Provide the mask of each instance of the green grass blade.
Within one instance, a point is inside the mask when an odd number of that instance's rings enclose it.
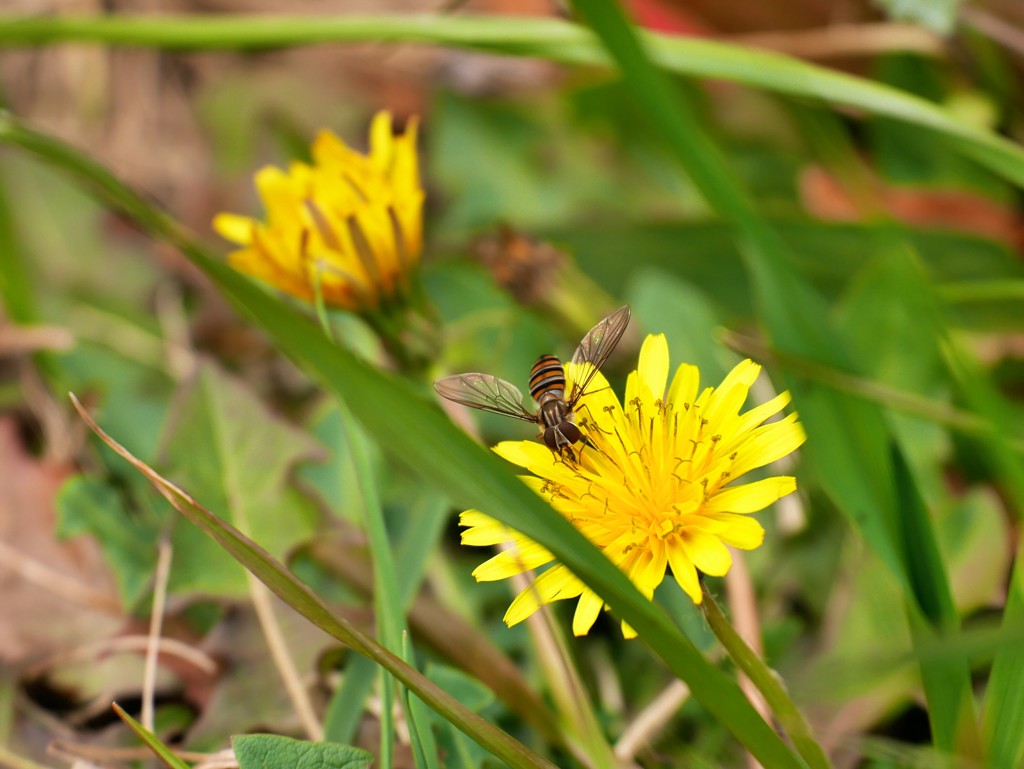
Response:
[[[20,325],[31,325],[40,321],[25,253],[10,205],[9,196],[3,185],[3,177],[0,173],[0,299],[6,316],[13,322]],[[34,361],[49,382],[57,386],[60,381],[60,369],[52,353],[41,351],[33,355]]]
[[[349,659],[346,663],[341,684],[333,693],[324,716],[324,736],[325,740],[342,744],[351,744],[354,740],[364,709],[364,704],[372,689],[373,683],[377,675],[377,666],[368,657],[358,656]]]
[[[907,608],[914,648],[918,649],[936,636],[936,631],[952,633],[955,640],[960,624],[928,512],[917,488],[904,455],[894,444],[892,453],[898,500],[902,514],[896,517],[901,524],[902,548],[916,603],[908,601]],[[966,656],[951,656],[945,660],[920,659],[920,667],[934,743],[937,748],[946,752],[980,756],[982,751],[968,663]]]
[[[116,703],[112,703],[111,706],[117,714],[169,769],[190,769],[189,765],[176,756],[160,739],[132,717]]]
[[[973,358],[953,338],[945,344],[946,361],[968,403],[985,421],[988,428],[987,440],[979,444],[1003,491],[1009,499],[1009,506],[1019,519],[1024,515],[1024,463],[1014,449],[1013,425],[1019,424],[1018,415]],[[989,766],[1016,766],[1024,752],[1024,731],[1019,728],[1021,715],[1024,711],[1024,687],[1021,683],[1024,672],[1024,653],[1019,646],[1003,646],[994,660],[986,697],[983,721],[984,732],[989,741]],[[1002,621],[1003,627],[1011,631],[1024,617],[1024,566],[1021,555],[1024,551],[1019,548],[1013,570]]]
[[[403,609],[408,610],[422,582],[429,556],[433,554],[446,524],[450,505],[442,495],[427,489],[415,503],[396,549],[396,578],[398,582],[398,592]]]
[[[1024,643],[1001,646],[993,663],[987,690],[983,726],[989,752],[989,767],[1020,766],[1024,760],[1024,731],[1019,727],[1024,721],[1024,652]],[[1024,542],[1018,550],[1009,588],[1003,618],[1003,628],[1024,627]]]
[[[340,397],[335,400],[340,413],[340,423],[350,450],[348,455],[353,466],[355,481],[355,495],[361,508],[360,513],[366,529],[373,564],[374,588],[373,594],[378,636],[384,647],[403,658],[404,613],[396,577],[394,561],[380,500],[375,484],[370,461],[363,443],[356,434],[353,417],[345,401]],[[390,674],[382,667],[380,683],[381,710],[380,763],[384,769],[391,769],[394,760],[395,728],[393,709],[395,683]]]
[[[441,769],[438,760],[438,748],[431,729],[429,713],[421,701],[405,689],[403,696],[403,706],[407,714],[411,745],[413,749],[415,762],[418,769]],[[402,646],[403,658],[412,665],[416,666],[413,649],[407,632],[402,639]]]
[[[13,322],[21,324],[29,324],[38,322],[39,318],[23,253],[16,231],[15,222],[6,190],[0,185],[0,299],[3,303],[7,317]]]
[[[0,17],[0,46],[25,46],[75,41],[184,50],[250,50],[333,42],[420,42],[542,58],[573,64],[605,65],[609,60],[587,29],[553,19],[424,15],[305,17],[283,16],[186,16],[74,15],[20,17],[8,14]],[[652,58],[667,71],[687,76],[728,80],[781,93],[857,108],[872,114],[888,116],[925,128],[947,139],[963,153],[1003,177],[1024,187],[1024,150],[989,131],[962,122],[935,104],[878,83],[777,54],[714,41],[645,34]]]
[[[619,617],[628,622],[677,677],[686,681],[696,699],[768,768],[802,766],[800,761],[750,705],[734,680],[708,662],[687,637],[570,523],[535,495],[493,454],[484,450],[451,423],[436,404],[428,403],[411,385],[372,368],[347,351],[330,344],[314,324],[227,266],[209,257],[178,224],[132,191],[106,169],[82,153],[53,138],[27,129],[9,117],[0,120],[0,140],[38,155],[85,183],[104,201],[137,221],[154,235],[181,249],[247,317],[264,329],[279,348],[332,391],[361,406],[357,417],[385,448],[408,463],[426,481],[442,489],[459,507],[481,509],[546,547],[561,562],[606,600]],[[425,697],[422,686],[414,692],[489,750],[518,757],[525,747],[511,748],[503,731],[499,739],[460,713],[454,717],[442,692]],[[363,651],[395,671],[408,687],[417,674],[383,649],[361,643]],[[289,590],[289,596],[308,605],[316,623],[337,630],[338,623],[311,594]],[[277,585],[281,577],[272,566],[261,562],[262,573]],[[221,544],[237,548],[232,539],[222,537]]]
[[[831,765],[825,752],[815,739],[809,724],[789,695],[780,677],[751,649],[725,617],[716,600],[705,584],[702,608],[704,616],[712,630],[736,664],[759,690],[811,769],[828,769]]]

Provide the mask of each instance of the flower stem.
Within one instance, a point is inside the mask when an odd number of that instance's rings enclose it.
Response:
[[[737,666],[762,693],[782,727],[791,739],[794,747],[811,769],[830,769],[831,765],[824,751],[815,738],[809,724],[789,695],[780,677],[745,642],[726,618],[717,602],[704,584],[701,607],[708,624]]]

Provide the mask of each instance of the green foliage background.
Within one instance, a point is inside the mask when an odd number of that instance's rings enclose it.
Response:
[[[447,343],[437,371],[480,369],[520,383],[539,350],[570,351],[582,332],[519,305],[467,256],[473,239],[503,221],[571,252],[596,318],[627,301],[641,330],[666,333],[675,362],[696,362],[711,384],[743,354],[763,360],[777,389],[790,389],[810,437],[797,465],[803,520],[796,532],[767,514],[768,543],[750,556],[768,661],[819,732],[803,739],[786,702],[771,702],[794,745],[780,739],[740,693],[732,667],[709,662],[712,641],[698,612],[668,583],[650,604],[586,541],[437,410],[425,381],[387,373],[373,335],[355,318],[337,318],[333,344],[307,316],[225,268],[212,249],[89,157],[4,115],[0,140],[19,151],[4,153],[0,230],[2,296],[9,321],[68,325],[77,337],[72,350],[34,359],[53,392],[89,393],[101,426],[134,455],[182,487],[218,520],[152,479],[193,522],[189,524],[105,446],[96,444],[86,470],[61,491],[59,535],[95,535],[112,566],[126,609],[145,615],[157,539],[167,534],[176,549],[168,590],[184,603],[219,607],[192,620],[200,633],[223,626],[223,610],[248,594],[240,561],[310,621],[394,674],[416,765],[483,766],[496,756],[511,766],[616,765],[611,746],[633,716],[675,677],[693,692],[641,765],[737,765],[745,747],[765,766],[823,766],[850,750],[871,766],[926,765],[952,757],[998,768],[1018,765],[1024,752],[1023,583],[1016,543],[1023,497],[1019,356],[1007,342],[1021,333],[1024,275],[1016,242],[968,228],[901,221],[883,191],[956,192],[961,206],[995,207],[1018,222],[1024,150],[960,108],[965,95],[988,101],[1003,135],[1019,135],[1019,101],[941,60],[896,54],[881,57],[871,78],[856,77],[739,46],[635,33],[611,4],[578,2],[581,23],[490,18],[174,19],[0,18],[0,46],[44,45],[70,40],[188,49],[253,49],[328,41],[418,41],[544,58],[571,65],[566,81],[538,98],[478,98],[439,89],[424,120],[423,172],[431,198],[423,279]],[[568,642],[585,694],[572,698],[533,636],[497,622],[509,598],[505,585],[470,585],[475,553],[459,552],[449,512],[476,506],[543,543],[639,631],[644,643],[625,643],[604,620],[591,638]],[[152,314],[153,295],[167,280],[163,265],[144,258],[150,243],[107,236],[100,227],[111,211],[128,215],[156,240],[175,245],[271,344],[246,358],[212,345],[189,378],[175,370],[167,321]],[[265,666],[221,681],[252,708],[227,707],[228,695],[193,722],[167,717],[188,747],[214,748],[230,734],[287,723],[288,703]],[[208,94],[202,107],[225,178],[247,177],[259,151],[242,116],[258,114],[259,92],[235,84]],[[323,709],[328,738],[352,743],[377,668],[352,655],[336,666],[343,680]],[[816,217],[803,184],[808,168],[825,169],[854,204],[850,222]],[[298,115],[258,130],[285,149],[314,130]],[[331,561],[324,548],[368,562],[350,534],[364,530],[375,569],[372,580]],[[325,641],[297,633],[291,651],[306,670],[323,663]],[[345,612],[369,602],[377,611],[377,644]],[[519,435],[506,420],[480,418],[487,440]],[[178,299],[182,316],[195,318],[209,298],[187,292]],[[390,766],[393,725],[385,715],[378,759]],[[832,742],[840,712],[857,706],[860,720]],[[267,749],[284,766],[303,748],[281,742]],[[719,78],[743,86],[728,93],[679,75]],[[480,649],[499,662],[475,669],[460,650]],[[359,765],[362,753],[309,759]],[[23,393],[10,385],[5,405],[17,410]],[[385,677],[377,690],[387,704],[393,688]],[[908,726],[922,710],[928,728]]]

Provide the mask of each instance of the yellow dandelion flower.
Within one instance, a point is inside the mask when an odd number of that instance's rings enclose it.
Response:
[[[633,581],[649,599],[670,569],[679,586],[698,604],[703,600],[697,572],[715,576],[726,575],[733,562],[728,546],[750,550],[762,544],[765,530],[751,515],[797,489],[794,477],[779,476],[738,484],[739,477],[793,452],[806,437],[795,413],[765,424],[789,402],[788,392],[745,412],[740,411],[761,368],[748,359],[737,365],[718,387],[699,388],[698,368],[681,364],[668,385],[669,357],[665,335],[650,335],[642,346],[637,369],[628,376],[624,408],[599,372],[577,409],[578,422],[587,440],[576,461],[564,459],[535,441],[502,442],[493,450],[505,459],[534,473],[522,479],[571,522]],[[478,581],[501,580],[554,562],[548,550],[481,512],[472,509],[461,514],[462,544],[478,546],[507,545],[505,550],[479,566],[473,573]],[[506,624],[517,624],[548,602],[578,598],[573,621],[573,634],[585,635],[596,620],[605,602],[564,566],[555,562],[514,599],[505,616]],[[569,386],[583,375],[582,366],[566,366]],[[636,633],[623,623],[623,633],[630,638]]]
[[[228,256],[233,267],[302,300],[312,301],[319,290],[327,306],[360,312],[377,310],[385,301],[408,292],[410,273],[419,260],[422,247],[422,207],[424,196],[417,171],[416,120],[410,120],[403,135],[393,136],[390,113],[380,111],[373,120],[370,131],[370,150],[367,156],[353,150],[330,131],[322,131],[312,144],[312,164],[295,162],[286,171],[269,166],[256,173],[255,182],[266,211],[266,221],[224,212],[214,218],[214,228],[224,237],[242,247]]]

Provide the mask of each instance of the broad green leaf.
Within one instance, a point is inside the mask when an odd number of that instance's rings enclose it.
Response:
[[[133,354],[127,355],[107,345],[81,340],[73,349],[56,358],[67,386],[95,394],[108,410],[110,423],[125,434],[125,444],[141,456],[151,459],[155,456],[162,426],[166,417],[173,394],[173,381],[161,368],[163,360],[141,360]],[[126,337],[133,337],[138,328],[123,316],[112,316],[108,319],[112,328],[120,327]],[[160,338],[154,335],[146,339],[157,347],[162,345]]]
[[[205,499],[252,536],[265,543],[269,551],[279,558],[313,533],[316,512],[310,500],[293,487],[290,476],[296,465],[321,455],[321,449],[309,437],[270,412],[263,403],[242,384],[209,363],[203,363],[177,404],[162,445],[163,463],[171,477]],[[173,592],[190,592],[237,597],[249,594],[244,571],[215,544],[193,526],[176,526],[173,536],[175,554],[169,588]]]
[[[374,761],[373,755],[355,747],[327,742],[310,742],[273,734],[249,734],[232,737],[232,747],[240,769],[300,769],[304,767],[319,769],[367,769]]]
[[[156,544],[163,526],[163,521],[147,515],[145,509],[130,515],[125,508],[124,500],[114,489],[97,478],[84,476],[72,476],[62,487],[57,498],[57,506],[59,517],[56,533],[60,538],[68,538],[85,533],[92,535],[100,545],[117,581],[122,600],[126,607],[134,607],[149,590],[156,558]]]

